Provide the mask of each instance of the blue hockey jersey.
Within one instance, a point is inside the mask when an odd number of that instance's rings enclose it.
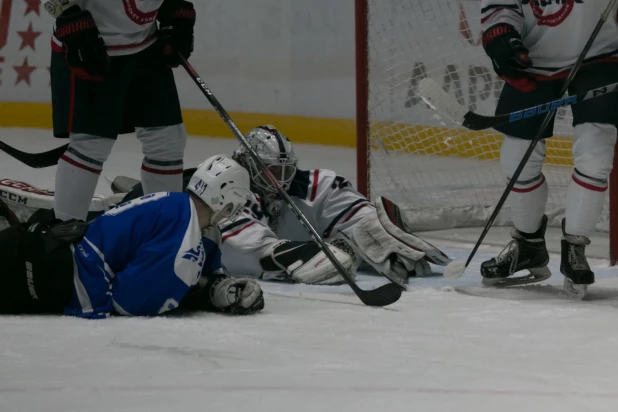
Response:
[[[192,286],[196,285],[202,273],[206,275],[221,270],[221,257],[218,237],[211,239],[203,237],[198,221],[195,205],[187,193],[155,193],[117,206],[92,222],[83,239],[74,247],[75,269],[73,298],[64,311],[68,315],[90,318],[102,318],[114,314],[133,316],[154,316],[176,308]]]

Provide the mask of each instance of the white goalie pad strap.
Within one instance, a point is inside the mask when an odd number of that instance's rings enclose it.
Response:
[[[337,270],[317,243],[313,241],[303,242],[283,240],[273,244],[266,249],[260,263],[265,273],[264,278],[277,278],[277,272],[286,274],[287,278],[299,283],[314,284],[325,284],[342,283],[343,279]],[[350,256],[335,246],[327,245],[335,257],[349,273],[353,261]]]
[[[38,188],[27,183],[10,179],[0,179],[0,197],[15,214],[21,222],[26,222],[38,209],[53,209],[54,201],[54,192]],[[89,211],[107,211],[121,200],[124,194],[105,197],[98,195],[94,195]]]
[[[452,261],[444,252],[412,233],[405,221],[402,213],[397,205],[384,197],[378,197],[376,204],[376,211],[378,219],[381,225],[394,239],[410,249],[423,252],[425,254],[424,259],[433,264],[444,266],[448,265]]]

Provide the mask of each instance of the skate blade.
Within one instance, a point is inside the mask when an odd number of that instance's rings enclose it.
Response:
[[[524,276],[504,278],[483,278],[482,285],[486,287],[500,287],[498,288],[522,285],[541,282],[551,277],[551,271],[546,267],[537,268],[529,269],[529,274]]]
[[[568,297],[575,300],[583,300],[586,298],[587,294],[588,285],[574,284],[569,278],[565,277],[563,286],[563,290]]]

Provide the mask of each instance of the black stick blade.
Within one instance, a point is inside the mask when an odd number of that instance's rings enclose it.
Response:
[[[68,147],[68,143],[59,147],[46,152],[38,153],[27,153],[14,148],[3,142],[0,142],[0,149],[14,158],[32,168],[43,168],[55,166]]]
[[[402,288],[398,285],[394,283],[389,283],[372,290],[365,291],[363,290],[357,293],[361,301],[368,306],[380,307],[387,306],[396,302],[400,299],[402,292]]]

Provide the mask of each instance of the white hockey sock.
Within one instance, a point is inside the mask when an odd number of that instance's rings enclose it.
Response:
[[[575,169],[568,186],[567,193],[565,219],[566,217],[565,232],[570,235],[581,236],[590,236],[595,230],[596,224],[601,214],[604,200],[608,186],[607,180],[597,179],[586,176]]]
[[[116,140],[86,134],[72,133],[70,137],[70,145],[59,161],[56,174],[54,208],[56,217],[62,220],[77,219],[85,221],[89,210],[103,164],[108,157]]]
[[[545,211],[545,207],[548,197],[548,187],[544,175],[540,174],[535,178],[531,180],[522,182],[518,181],[514,186],[510,195],[511,215],[515,228],[520,232],[529,233],[534,233],[539,229]]]
[[[75,219],[86,220],[88,211],[93,197],[101,170],[100,166],[88,164],[74,160],[74,156],[67,152],[59,159],[56,175],[54,206],[55,214],[56,218],[63,220]]]
[[[160,161],[144,158],[141,170],[141,176],[144,194],[160,192],[181,192],[183,189],[183,160],[173,161]]]

